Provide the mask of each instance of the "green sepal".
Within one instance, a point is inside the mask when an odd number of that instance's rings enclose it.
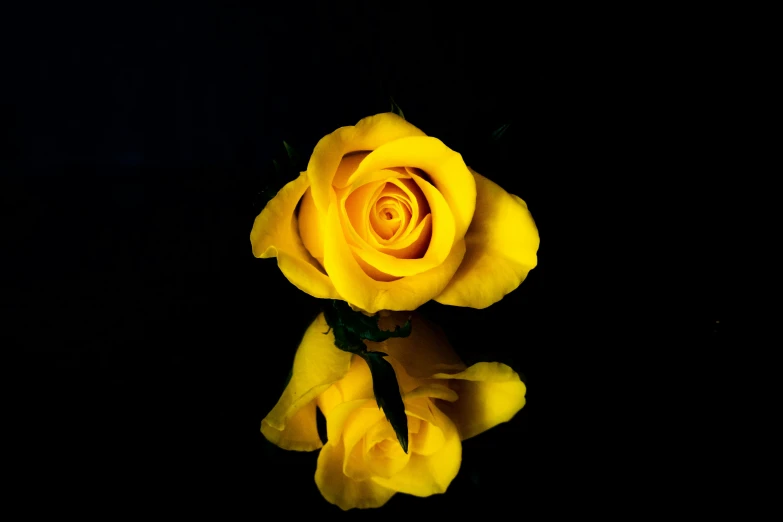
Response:
[[[379,315],[368,316],[360,312],[355,312],[343,301],[333,300],[330,306],[324,307],[324,313],[329,329],[325,334],[334,331],[335,345],[340,349],[361,356],[367,363],[370,369],[373,382],[373,389],[377,404],[383,411],[393,428],[403,449],[407,454],[408,444],[407,417],[395,372],[391,364],[383,358],[385,353],[368,351],[364,341],[381,342],[393,337],[408,337],[412,328],[410,320],[392,330],[381,330],[378,325]]]
[[[491,136],[493,140],[497,141],[501,139],[509,127],[510,123],[509,124],[505,124],[500,127],[493,132]]]
[[[285,172],[283,168],[277,160],[274,159],[272,160],[275,171],[276,176],[280,178],[284,178],[285,176]]]
[[[402,325],[396,326],[394,330],[381,330],[378,324],[379,315],[368,316],[360,312],[353,311],[345,301],[333,300],[332,305],[324,308],[325,319],[330,328],[335,330],[335,344],[341,349],[354,353],[351,347],[364,345],[362,341],[367,340],[374,342],[382,342],[393,337],[406,337],[410,335],[412,327],[409,319]]]
[[[289,162],[290,167],[294,172],[296,176],[302,171],[306,170],[306,166],[303,162],[300,155],[298,153],[292,146],[285,141],[283,143]]]
[[[285,141],[282,142],[285,150],[285,156],[278,155],[278,159],[272,159],[272,163],[274,168],[274,174],[269,177],[270,183],[259,191],[259,203],[265,205],[282,189],[284,185],[298,177],[303,169],[301,158],[292,146]]]
[[[390,112],[391,112],[399,116],[404,119],[405,119],[404,113],[391,96],[390,95],[391,107]]]
[[[385,414],[396,434],[399,442],[404,452],[408,453],[408,431],[407,418],[395,372],[391,364],[383,358],[388,354],[380,352],[365,352],[360,354],[366,361],[370,369],[373,382],[373,390],[378,406]]]

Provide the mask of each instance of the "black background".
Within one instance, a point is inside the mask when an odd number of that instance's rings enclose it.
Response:
[[[2,270],[3,345],[26,355],[15,372],[21,381],[11,400],[21,413],[23,472],[19,479],[37,507],[52,506],[107,514],[131,510],[281,517],[269,510],[307,509],[317,513],[340,512],[321,498],[313,479],[317,455],[280,451],[260,436],[260,421],[278,400],[299,339],[322,304],[289,284],[272,261],[253,258],[248,238],[253,221],[265,203],[262,192],[282,186],[271,160],[284,158],[283,139],[307,156],[320,136],[372,114],[388,111],[392,95],[410,122],[462,153],[466,163],[527,202],[541,233],[539,263],[519,289],[485,311],[428,304],[421,310],[439,323],[467,361],[502,360],[526,377],[529,403],[512,421],[464,443],[462,470],[445,495],[422,499],[397,494],[381,512],[457,514],[479,505],[525,513],[542,486],[555,496],[561,480],[554,456],[534,441],[544,354],[555,328],[545,296],[549,236],[557,199],[566,192],[564,167],[599,153],[574,145],[574,136],[592,132],[581,113],[598,114],[605,110],[595,92],[621,94],[637,77],[602,83],[603,35],[579,24],[579,13],[519,11],[447,12],[420,1],[405,8],[358,4],[340,7],[294,3],[276,7],[230,3],[142,9],[132,2],[85,8],[33,8],[6,18],[13,44],[3,102]],[[510,123],[501,141],[490,140],[493,130]]]

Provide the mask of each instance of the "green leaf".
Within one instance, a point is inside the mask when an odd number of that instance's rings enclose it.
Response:
[[[260,190],[258,194],[258,198],[254,202],[254,206],[265,206],[283,187],[287,183],[297,178],[306,168],[306,164],[303,162],[301,157],[293,147],[285,141],[283,141],[283,146],[285,150],[285,156],[280,152],[276,153],[277,158],[272,159],[274,170],[274,174],[269,174],[270,183]]]
[[[305,170],[306,166],[304,165],[300,155],[298,153],[292,146],[285,141],[282,141],[288,157],[290,167],[293,171],[294,175],[298,175],[301,171]]]
[[[493,140],[497,141],[501,139],[507,130],[510,125],[511,124],[504,124],[493,132],[491,136]]]
[[[291,160],[296,154],[296,153],[292,146],[288,144],[284,139],[283,144],[286,150],[287,155]]]
[[[391,112],[399,116],[404,119],[405,119],[404,113],[391,96],[390,95],[391,104],[391,108],[390,112]]]
[[[282,166],[280,164],[277,160],[274,159],[272,160],[275,171],[275,173],[279,178],[283,178],[285,177],[285,173]]]
[[[378,405],[383,411],[393,428],[404,452],[408,453],[408,428],[404,405],[395,373],[391,364],[383,358],[388,354],[380,352],[363,352],[362,356],[368,364],[371,372],[373,383],[373,391]]]

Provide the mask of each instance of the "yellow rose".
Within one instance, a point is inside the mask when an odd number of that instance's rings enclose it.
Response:
[[[387,112],[362,119],[356,126],[342,127],[321,139],[311,155],[307,170],[284,187],[256,218],[250,236],[255,257],[277,257],[280,270],[296,287],[316,297],[342,300],[371,314],[381,310],[412,310],[432,299],[447,305],[486,308],[519,286],[537,262],[538,232],[525,202],[467,167],[460,155],[396,115]]]
[[[309,327],[296,353],[291,379],[277,404],[262,422],[261,431],[268,440],[284,449],[310,451],[320,449],[315,477],[318,488],[327,500],[343,509],[380,507],[398,492],[424,497],[445,492],[461,465],[462,441],[510,419],[524,406],[526,389],[516,373],[505,364],[481,362],[467,368],[454,352],[440,330],[416,315],[412,318],[412,334],[406,338],[393,338],[381,343],[366,342],[368,350],[386,352],[398,378],[408,421],[409,452],[404,453],[390,424],[376,404],[369,367],[361,357],[339,350],[334,345],[334,338],[322,314]],[[316,407],[320,408],[326,418],[328,442],[323,446],[316,427]],[[389,330],[403,321],[399,313],[379,319],[381,328]]]

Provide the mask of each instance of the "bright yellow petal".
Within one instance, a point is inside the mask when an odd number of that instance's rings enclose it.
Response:
[[[399,258],[411,258],[423,256],[428,246],[431,235],[431,217],[430,209],[425,197],[413,179],[390,179],[384,192],[399,194],[402,202],[408,207],[410,215],[407,226],[390,239],[386,240],[374,233],[369,234],[366,239],[371,246],[383,252]]]
[[[382,506],[394,495],[395,491],[377,484],[371,480],[357,481],[348,477],[343,473],[344,449],[340,441],[334,442],[330,441],[321,449],[318,459],[315,479],[318,489],[326,500],[344,510],[355,508],[376,508]]]
[[[374,397],[371,374],[367,363],[359,356],[353,355],[351,361],[350,370],[340,379],[318,396],[318,405],[325,416],[328,416],[333,408],[338,405],[361,399],[369,399]]]
[[[390,255],[400,259],[412,259],[422,257],[427,251],[432,234],[432,217],[429,213],[420,223],[403,238],[396,241],[392,244],[375,246],[377,242],[373,240],[375,236],[371,236],[371,240],[370,244],[379,251]]]
[[[463,239],[456,242],[448,258],[441,265],[422,273],[392,281],[378,281],[366,274],[354,256],[344,234],[340,233],[341,229],[339,208],[336,202],[335,194],[327,216],[324,256],[324,265],[335,287],[344,300],[356,307],[372,314],[381,310],[413,310],[441,293],[453,276],[462,260],[465,246]]]
[[[434,419],[433,423],[442,433],[444,440],[439,450],[427,455],[411,452],[410,459],[407,466],[390,478],[376,477],[371,478],[375,483],[396,491],[422,497],[445,492],[452,481],[458,473],[461,463],[462,447],[457,429],[450,419],[435,406],[431,404],[429,409]]]
[[[427,456],[432,455],[442,449],[445,443],[445,437],[443,430],[431,423],[422,423],[421,427],[418,433],[412,434],[410,439],[411,453]]]
[[[402,448],[390,423],[386,421],[377,424],[370,429],[364,439],[364,463],[367,470],[372,475],[388,478],[397,473],[408,464],[411,453],[405,453]],[[409,441],[412,435],[409,431]]]
[[[403,399],[408,400],[425,397],[426,398],[434,398],[451,402],[458,400],[458,394],[446,385],[428,380],[426,381],[420,381],[423,383],[405,394]]]
[[[337,189],[345,188],[347,185],[347,181],[361,162],[369,153],[369,151],[357,152],[345,154],[339,164],[337,170],[332,182],[333,186]]]
[[[361,443],[366,433],[381,421],[387,422],[383,413],[377,406],[374,399],[352,401],[340,404],[333,408],[326,417],[328,442],[342,444],[345,456],[343,460],[342,469],[344,475],[354,480],[360,481],[370,479],[369,470],[364,462],[364,449]]]
[[[308,176],[313,188],[313,196],[316,206],[322,214],[326,214],[329,205],[336,173],[344,155],[359,151],[372,151],[386,143],[408,136],[426,136],[423,132],[400,117],[391,113],[384,113],[365,118],[358,122],[355,127],[342,127],[321,139],[316,146],[310,158],[307,169]],[[399,165],[390,165],[394,167]]]
[[[470,438],[512,418],[525,404],[526,387],[515,371],[506,365],[495,362],[482,362],[473,365],[466,370],[457,374],[442,373],[432,376],[438,379],[450,379],[451,388],[458,394],[459,398],[456,402],[438,404],[455,423],[463,440]]]
[[[458,400],[455,392],[441,386],[426,385],[428,386],[421,386],[412,392],[405,394],[404,398],[406,413],[410,424],[413,419],[419,421],[419,426],[416,433],[409,431],[410,451],[422,455],[431,455],[441,450],[445,442],[445,436],[443,431],[439,426],[434,411],[435,407],[430,399],[437,398],[449,401]]]
[[[298,231],[304,245],[310,254],[323,265],[323,247],[324,239],[323,220],[319,218],[312,196],[311,189],[308,188],[301,200],[300,208],[298,218]]]
[[[307,176],[312,188],[312,193],[315,205],[319,212],[324,215],[327,213],[331,195],[334,191],[332,182],[344,155],[349,152],[349,145],[355,134],[355,128],[348,126],[339,128],[330,134],[325,136],[317,143],[309,160],[307,168]]]
[[[352,416],[358,409],[372,409],[375,403],[374,399],[369,400],[365,399],[363,400],[356,400],[343,403],[337,405],[333,408],[325,415],[327,422],[327,439],[330,441],[342,440],[344,430]]]
[[[315,402],[311,400],[295,412],[287,421],[283,429],[277,429],[273,427],[265,420],[261,423],[261,431],[267,440],[281,448],[294,451],[312,451],[321,447],[322,443],[318,433],[316,421]]]
[[[355,409],[351,416],[344,422],[345,426],[342,434],[346,452],[350,452],[362,439],[371,427],[382,421],[387,422],[383,411],[374,404],[375,401],[367,401],[365,406]],[[327,419],[327,424],[329,423],[329,419]]]
[[[463,236],[456,236],[454,215],[443,195],[431,184],[420,176],[414,176],[413,179],[424,195],[430,208],[432,217],[432,233],[429,247],[423,259],[431,259],[439,263],[445,260],[455,240]]]
[[[413,276],[434,269],[440,265],[448,258],[454,243],[454,219],[448,205],[442,195],[428,182],[416,175],[414,179],[426,197],[431,207],[432,223],[432,232],[428,247],[424,256],[417,259],[401,259],[378,250],[360,238],[347,222],[348,217],[343,217],[343,228],[353,240],[351,248],[354,254],[368,265],[385,274],[397,277]]]
[[[450,149],[437,138],[422,136],[412,136],[391,141],[371,152],[361,163],[349,180],[351,182],[367,173],[390,167],[413,167],[423,170],[430,178],[433,184],[444,197],[454,216],[455,226],[455,237],[459,239],[463,238],[471,222],[476,204],[476,182],[464,162],[460,154]]]
[[[384,239],[388,240],[395,236],[398,231],[403,230],[402,226],[407,224],[403,205],[395,198],[389,197],[382,193],[376,201],[370,214],[370,222],[375,231]]]
[[[539,237],[537,229],[525,202],[516,196],[510,194],[493,182],[474,172],[478,197],[472,223],[466,235],[467,252],[459,269],[445,290],[434,299],[442,304],[478,308],[485,308],[498,301],[521,284],[530,270],[536,266]]]
[[[359,443],[350,448],[344,447],[344,451],[348,456],[343,463],[343,472],[346,477],[359,481],[369,480],[371,477],[371,472],[367,465],[365,464],[363,450],[363,444]]]
[[[366,465],[371,475],[386,478],[391,477],[407,466],[409,462],[411,454],[403,452],[397,440],[388,439],[377,445],[371,450],[366,461]],[[383,455],[383,452],[396,452],[400,455],[391,456]]]
[[[277,257],[278,266],[288,280],[301,290],[317,298],[332,299],[341,299],[331,281],[319,264],[306,249],[298,233],[298,221],[295,213],[297,205],[308,188],[307,176],[304,172],[295,180],[285,185],[256,218],[251,231],[250,238],[254,255],[260,258]]]
[[[383,189],[386,183],[384,180],[380,180],[361,185],[351,192],[346,191],[345,195],[341,198],[341,205],[343,206],[341,223],[343,227],[343,231],[351,243],[358,246],[364,240],[370,236],[370,223],[368,217],[372,205],[375,199]]]
[[[364,437],[364,442],[365,450],[369,450],[374,446],[387,439],[397,441],[396,435],[389,421],[384,417],[385,422],[379,422],[372,426],[367,432]],[[397,444],[399,448],[399,443],[397,443]]]
[[[352,354],[340,350],[335,346],[333,333],[323,334],[329,329],[324,317],[321,313],[306,331],[295,356],[291,378],[276,406],[262,421],[262,433],[273,443],[285,449],[307,451],[320,448],[322,444],[317,434],[314,399],[348,372]]]

